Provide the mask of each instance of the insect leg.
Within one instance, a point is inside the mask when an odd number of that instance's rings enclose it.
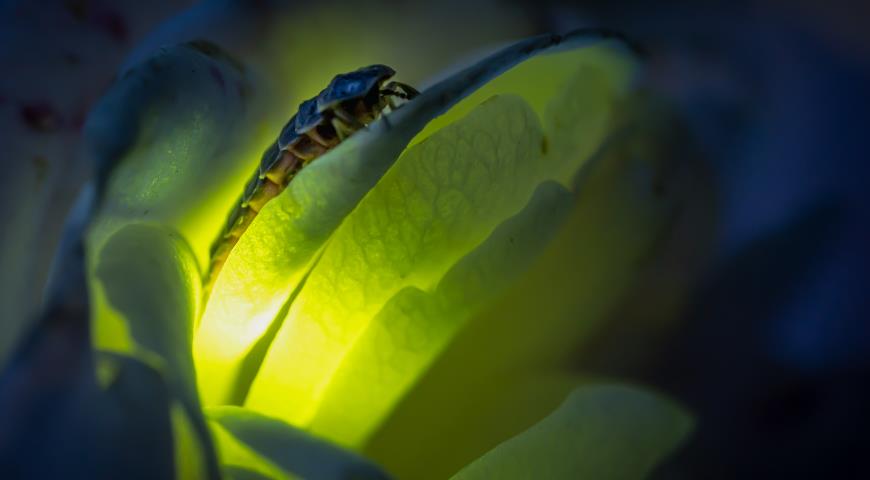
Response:
[[[320,132],[315,128],[305,134],[315,142],[325,148],[329,149],[333,147],[338,143],[338,139],[334,138],[330,138],[326,137]]]
[[[353,133],[355,133],[353,129],[338,118],[334,117],[331,121],[332,126],[335,130],[340,142],[341,142]]]
[[[366,127],[365,125],[352,115],[342,108],[338,107],[332,108],[333,117],[331,122],[341,142],[342,141],[355,132]]]
[[[380,92],[383,97],[387,99],[387,103],[390,110],[395,110],[404,103],[414,98],[419,95],[418,91],[412,87],[406,84],[394,81],[389,83],[382,88]]]
[[[343,122],[346,126],[354,131],[364,128],[365,126],[355,117],[340,107],[336,107],[332,109],[334,116]]]
[[[383,93],[389,94],[409,100],[413,99],[421,93],[410,85],[396,81],[392,81],[387,83],[382,90]]]

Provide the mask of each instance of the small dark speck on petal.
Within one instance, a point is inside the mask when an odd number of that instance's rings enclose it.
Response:
[[[48,132],[56,130],[60,125],[60,119],[58,114],[51,106],[46,103],[35,103],[25,105],[20,108],[20,114],[22,119],[27,126],[35,131],[44,132]]]

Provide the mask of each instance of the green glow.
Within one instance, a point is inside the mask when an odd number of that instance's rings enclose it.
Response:
[[[373,388],[329,386],[342,377],[341,364],[356,372],[380,371],[384,360],[396,355],[377,344],[364,345],[378,336],[364,335],[386,303],[406,287],[430,292],[454,264],[481,242],[499,223],[522,208],[537,185],[548,177],[569,184],[571,175],[600,142],[609,125],[614,101],[624,90],[634,74],[632,61],[606,47],[543,55],[523,63],[494,80],[431,123],[335,233],[300,294],[291,307],[251,389],[246,405],[357,448],[438,354],[439,348],[431,350],[391,382],[375,383]],[[444,325],[459,305],[453,305],[430,322],[434,325]],[[411,326],[404,335],[427,336],[422,326]],[[342,408],[353,402],[377,407],[375,412],[360,408]],[[353,351],[368,350],[379,354],[346,358]],[[446,342],[455,330],[448,328],[435,343]],[[542,152],[544,127],[548,133],[546,154]],[[388,322],[389,313],[382,313],[377,322]],[[580,134],[580,145],[568,141]],[[574,122],[566,125],[566,115]]]
[[[435,288],[427,292],[415,287],[406,287],[391,298],[372,320],[370,326],[356,342],[332,380],[310,428],[315,433],[331,438],[339,438],[351,445],[362,446],[379,422],[388,416],[404,393],[413,386],[420,372],[425,371],[467,321],[484,307],[500,297],[506,288],[523,275],[557,233],[573,204],[572,194],[552,182],[541,185],[523,211],[503,223],[482,243],[447,272]],[[374,390],[380,395],[370,395]]]
[[[573,366],[573,357],[592,331],[609,317],[629,289],[671,225],[675,214],[686,205],[685,189],[690,179],[673,173],[685,168],[684,158],[649,148],[666,137],[654,128],[669,129],[665,116],[655,118],[661,125],[635,124],[643,134],[622,137],[586,168],[577,180],[572,208],[556,237],[521,277],[494,301],[475,313],[423,374],[418,384],[394,406],[388,419],[377,426],[377,432],[365,442],[364,452],[401,478],[443,479],[483,454],[511,434],[519,433],[547,415],[564,396],[564,388],[543,388],[535,379]]]
[[[223,405],[232,400],[240,366],[255,340],[274,318],[278,309],[308,270],[317,253],[332,233],[393,162],[394,157],[369,158],[369,139],[377,137],[376,147],[399,151],[404,143],[390,135],[385,140],[375,134],[361,133],[303,169],[283,193],[266,205],[232,251],[212,291],[211,299],[200,324],[194,344],[201,393],[206,404]]]
[[[165,284],[185,289],[194,300],[183,321],[191,326],[203,312],[192,340],[197,389],[204,404],[218,406],[239,400],[237,385],[251,383],[245,406],[356,449],[368,448],[375,433],[466,326],[484,316],[547,250],[576,204],[571,179],[612,128],[616,110],[629,91],[637,67],[624,51],[605,45],[538,55],[512,68],[428,123],[398,158],[373,158],[365,148],[371,136],[398,137],[385,130],[356,136],[305,169],[282,194],[263,209],[228,258],[205,306],[197,305],[196,266],[206,265],[208,248],[273,131],[234,104],[226,112],[194,111],[178,122],[190,128],[166,128],[158,123],[150,134],[165,141],[137,144],[113,180],[108,203],[91,234],[90,251],[101,252],[113,236],[131,223],[157,222],[178,233],[187,250],[182,282]],[[96,346],[136,352],[143,343],[130,323],[148,323],[136,306],[119,315],[107,301],[105,280],[94,288]],[[242,368],[252,351],[294,291],[299,289],[258,371]],[[247,139],[229,148],[207,144],[233,128]],[[223,433],[216,428],[215,433],[224,455]],[[590,224],[573,222],[569,228],[584,228]],[[149,299],[166,297],[154,290]]]
[[[486,237],[499,220],[523,207],[536,183],[535,159],[541,143],[540,131],[532,114],[517,97],[500,97],[481,106],[479,111],[437,132],[428,141],[408,150],[339,228],[289,312],[254,383],[247,403],[250,407],[299,425],[307,424],[344,355],[387,300],[406,285],[426,289],[433,287],[451,265]],[[489,181],[489,189],[478,188]]]
[[[465,322],[479,315],[478,310],[500,297],[499,281],[521,273],[518,260],[506,253],[497,255],[504,262],[486,275],[465,272],[460,268],[443,278],[435,291],[406,289],[391,298],[356,343],[335,375],[310,427],[314,432],[356,447],[364,446],[371,434],[437,357]],[[473,102],[489,94],[506,91],[513,80],[518,85],[534,85],[529,77],[540,71],[549,72],[536,100],[549,142],[549,151],[540,157],[541,178],[554,178],[568,184],[573,173],[610,127],[612,106],[632,78],[634,70],[630,60],[606,48],[544,56],[530,60],[499,77],[442,117],[432,121],[444,124],[464,114]],[[534,232],[544,238],[548,230],[538,224],[518,226],[515,234],[511,235],[512,246],[519,249],[513,254],[531,262],[538,255],[543,245],[522,244],[522,233]],[[497,245],[480,246],[484,256]],[[489,341],[480,338],[478,345],[489,345]],[[513,317],[528,319],[536,317],[531,311],[528,316]],[[585,225],[571,227],[576,231],[589,227]],[[549,285],[545,279],[539,279],[540,284]],[[557,272],[565,268],[553,266]],[[578,137],[580,144],[571,144]],[[518,297],[528,297],[519,291]],[[539,213],[534,218],[546,217]]]

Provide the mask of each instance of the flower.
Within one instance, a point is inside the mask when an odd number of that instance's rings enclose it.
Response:
[[[596,30],[563,36],[545,35],[514,44],[424,90],[422,95],[306,167],[279,197],[267,204],[230,255],[205,305],[200,285],[208,247],[262,147],[269,100],[255,94],[258,78],[227,56],[197,43],[167,48],[130,71],[102,100],[89,120],[89,137],[98,168],[98,182],[83,215],[91,220],[86,243],[95,348],[103,353],[96,360],[99,382],[83,385],[88,413],[120,405],[122,418],[154,423],[154,438],[170,438],[175,462],[159,456],[179,477],[288,478],[383,478],[383,469],[410,478],[507,478],[596,476],[618,470],[619,478],[639,478],[684,438],[691,424],[686,414],[664,398],[628,386],[593,386],[566,365],[571,353],[618,302],[692,195],[693,157],[679,150],[680,132],[637,80],[641,69],[631,49],[619,38]],[[134,400],[150,408],[124,410]]]

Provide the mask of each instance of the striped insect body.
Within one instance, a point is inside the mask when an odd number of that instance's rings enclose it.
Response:
[[[247,184],[241,197],[230,213],[223,230],[212,246],[210,266],[204,281],[205,290],[208,294],[230,252],[261,209],[273,198],[282,192],[297,173],[308,164],[381,116],[386,111],[394,109],[419,94],[414,88],[398,82],[388,81],[396,72],[386,65],[372,65],[334,77],[328,86],[316,96],[301,103],[297,112],[284,126],[275,142],[264,152],[257,170]]]

